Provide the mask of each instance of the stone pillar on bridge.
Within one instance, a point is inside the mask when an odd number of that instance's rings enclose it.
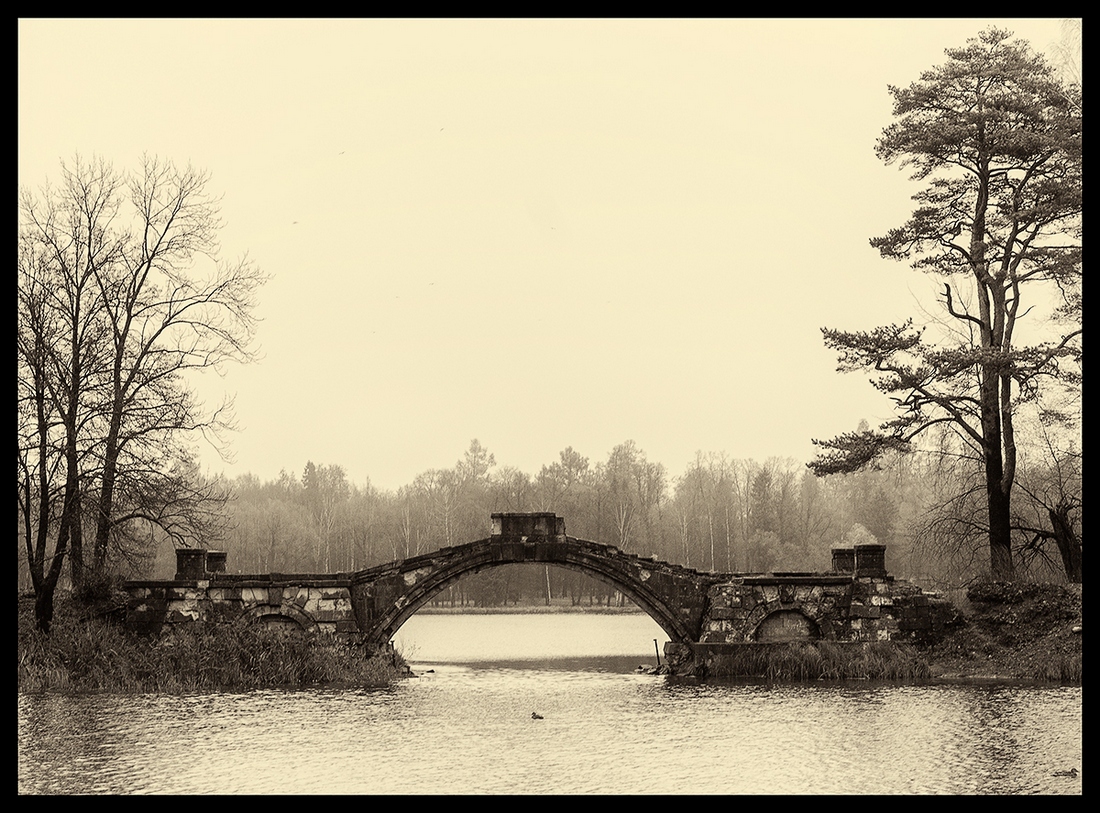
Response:
[[[856,578],[886,578],[887,574],[885,564],[885,545],[877,544],[857,544],[854,548],[855,570],[854,574]]]
[[[211,573],[224,573],[226,570],[227,552],[201,549],[176,549],[177,571],[175,575],[175,580],[198,580],[207,579]]]
[[[176,549],[177,563],[177,571],[175,575],[175,580],[200,580],[206,578],[206,561],[207,551],[203,549]]]
[[[206,557],[206,573],[222,573],[226,572],[227,553],[223,551],[208,550]]]
[[[540,512],[536,513],[491,513],[491,537],[500,537],[525,538],[532,537],[565,537],[565,519],[549,512]]]
[[[848,547],[836,547],[832,549],[832,568],[834,573],[841,574],[852,574],[855,570],[855,552],[854,548]]]

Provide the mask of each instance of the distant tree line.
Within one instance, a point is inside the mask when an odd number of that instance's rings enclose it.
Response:
[[[794,459],[738,460],[721,453],[699,453],[678,477],[670,477],[664,465],[650,460],[632,440],[620,444],[596,464],[570,447],[534,475],[503,465],[476,439],[452,468],[427,470],[394,491],[350,482],[342,465],[307,462],[299,475],[286,472],[266,482],[249,473],[227,483],[235,496],[225,507],[228,529],[209,545],[227,551],[230,572],[349,572],[487,537],[491,512],[549,511],[565,518],[567,534],[709,572],[825,571],[830,568],[832,547],[871,541],[887,545],[887,566],[893,575],[941,587],[955,586],[984,573],[987,565],[981,554],[985,543],[958,502],[944,496],[965,493],[964,482],[982,483],[978,473],[947,453],[899,455],[890,466],[822,478]],[[550,602],[594,606],[623,600],[609,586],[584,574],[556,567],[518,566],[490,570],[463,579],[437,597],[436,603],[461,607]],[[1065,578],[1056,549],[1022,528],[1018,536],[1022,567],[1035,578]],[[1070,459],[1028,473],[1036,491],[1079,492],[1080,480],[1057,478]],[[163,536],[139,569],[142,575],[169,579],[175,570],[174,546]],[[1039,499],[1027,504],[1037,527],[1047,511]],[[968,510],[980,516],[979,498]]]

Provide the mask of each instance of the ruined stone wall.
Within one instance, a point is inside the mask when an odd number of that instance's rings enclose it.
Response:
[[[127,626],[135,632],[159,634],[167,627],[198,622],[217,623],[236,623],[251,620],[292,622],[305,631],[332,634],[357,632],[358,628],[352,608],[349,584],[331,580],[285,584],[251,580],[235,582],[223,579],[148,583],[132,582],[127,585],[130,601],[127,610]]]
[[[729,582],[712,586],[708,592],[708,608],[703,620],[700,643],[747,643],[757,641],[760,625],[772,614],[786,612],[801,614],[808,621],[801,635],[797,629],[791,629],[790,639],[845,639],[849,631],[844,624],[851,598],[852,579],[824,579],[818,584],[801,578],[798,582],[763,576],[735,578]]]
[[[674,674],[742,675],[737,670],[768,663],[769,650],[803,642],[826,641],[846,647],[863,647],[878,642],[929,644],[940,640],[951,625],[959,622],[959,612],[949,601],[935,594],[926,593],[911,583],[895,580],[877,568],[874,576],[797,574],[736,577],[710,587],[699,643],[689,644],[671,642],[665,645],[666,667]]]
[[[928,644],[940,636],[956,617],[955,609],[941,597],[924,594],[919,587],[888,577],[855,578],[840,576],[775,576],[740,577],[711,587],[708,592],[708,610],[704,617],[700,644],[825,640],[845,642],[903,641]],[[767,621],[779,617],[792,620],[770,626]],[[800,616],[806,623],[797,623]]]

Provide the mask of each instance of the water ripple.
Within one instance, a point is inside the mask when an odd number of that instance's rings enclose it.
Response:
[[[574,654],[568,668],[488,658],[472,663],[436,661],[432,670],[387,690],[251,692],[184,696],[18,696],[18,792],[27,794],[1081,794],[1081,777],[1053,776],[1056,771],[1082,766],[1082,688],[820,684],[789,686],[682,681],[626,671],[610,671],[607,660],[586,662]]]

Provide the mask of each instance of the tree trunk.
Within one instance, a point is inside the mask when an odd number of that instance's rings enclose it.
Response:
[[[55,585],[49,585],[48,590],[45,586],[35,594],[35,625],[38,630],[47,635],[49,634],[53,615],[54,589]]]
[[[1061,555],[1067,579],[1072,583],[1082,584],[1082,550],[1080,540],[1073,529],[1072,523],[1069,518],[1071,507],[1066,500],[1062,500],[1054,508],[1048,509],[1048,513],[1054,534],[1055,541]]]
[[[35,627],[47,636],[50,632],[54,609],[54,598],[57,584],[59,580],[69,540],[71,518],[67,511],[63,511],[53,560],[49,569],[40,583],[36,587],[35,618]]]
[[[1009,501],[1000,488],[991,486],[988,491],[989,534],[991,574],[996,581],[1015,581],[1015,572],[1011,547],[1011,530],[1009,510]]]
[[[990,567],[992,578],[998,581],[1015,581],[1015,572],[1012,558],[1011,537],[1010,497],[1004,486],[1004,463],[1002,451],[1002,432],[999,390],[999,377],[993,365],[983,365],[980,402],[982,431],[982,441],[987,497],[990,556]]]
[[[712,572],[716,570],[715,561],[715,545],[713,521],[713,516],[708,508],[707,520],[708,518],[708,528],[710,547],[711,570]]]
[[[119,453],[119,437],[121,432],[123,391],[120,381],[121,374],[119,368],[121,361],[116,359],[114,394],[111,419],[108,433],[104,443],[104,456],[93,557],[94,561],[93,567],[97,573],[102,571],[106,564],[108,545],[111,528],[111,519]]]
[[[69,515],[69,555],[70,577],[72,589],[76,594],[85,582],[84,567],[84,556],[82,540],[82,519],[79,470],[74,434],[74,442],[68,444],[67,459],[66,503],[64,509]]]

